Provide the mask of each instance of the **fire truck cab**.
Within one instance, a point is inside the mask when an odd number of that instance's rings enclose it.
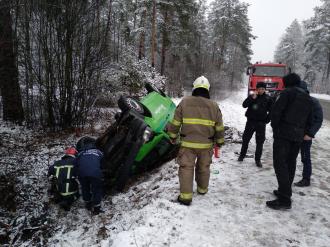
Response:
[[[266,85],[266,91],[270,96],[274,96],[279,95],[280,91],[284,90],[283,78],[288,72],[287,65],[280,63],[255,63],[247,68],[247,75],[249,76],[248,87],[248,93],[250,94],[251,92],[256,90],[256,86],[258,82],[264,82]]]

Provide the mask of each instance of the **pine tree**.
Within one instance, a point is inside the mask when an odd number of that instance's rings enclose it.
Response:
[[[302,55],[304,50],[304,46],[303,35],[301,26],[297,20],[295,19],[291,24],[286,30],[284,35],[283,35],[279,44],[275,52],[274,60],[278,62],[282,62],[286,64],[295,72],[300,73],[302,69],[301,67],[302,63]]]
[[[211,70],[209,73],[212,80],[217,82],[219,77],[223,78],[222,85],[217,84],[218,87],[225,87],[234,88],[234,84],[240,82],[242,74],[249,62],[251,53],[251,40],[253,37],[247,15],[248,4],[239,2],[238,0],[215,0],[211,5],[211,10],[209,14],[208,25],[209,41],[208,49],[210,52],[210,62],[209,60]]]
[[[330,13],[330,0],[322,0],[323,4],[322,6],[315,8],[315,12],[313,17],[305,22],[306,33],[306,37],[305,50],[307,54],[306,58],[304,62],[304,66],[306,70],[305,77],[308,80],[312,83],[314,90],[319,92],[323,92],[330,93]]]

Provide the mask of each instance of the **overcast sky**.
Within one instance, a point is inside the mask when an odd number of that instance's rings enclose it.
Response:
[[[313,16],[313,7],[322,5],[320,0],[241,0],[241,2],[246,2],[250,4],[249,13],[250,24],[253,29],[253,35],[258,36],[252,43],[253,56],[251,62],[262,61],[264,62],[273,61],[273,55],[276,47],[279,42],[280,38],[285,31],[286,28],[291,24],[294,19],[296,19],[300,22]],[[212,2],[212,0],[207,0],[208,2]]]

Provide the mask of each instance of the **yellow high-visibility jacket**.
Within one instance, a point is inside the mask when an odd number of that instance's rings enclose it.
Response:
[[[173,119],[167,126],[169,136],[174,139],[180,135],[181,143],[181,147],[207,149],[212,148],[214,144],[221,146],[224,142],[224,127],[222,118],[222,114],[217,103],[207,98],[196,96],[189,96],[184,98],[177,107]]]

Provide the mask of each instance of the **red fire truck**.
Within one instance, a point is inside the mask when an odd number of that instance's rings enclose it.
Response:
[[[256,86],[258,82],[264,82],[266,85],[266,90],[269,96],[275,96],[284,89],[284,86],[282,78],[288,73],[287,65],[280,63],[256,63],[248,67],[247,72],[248,77],[249,75],[248,89],[248,93],[250,93],[255,90],[256,90]]]

